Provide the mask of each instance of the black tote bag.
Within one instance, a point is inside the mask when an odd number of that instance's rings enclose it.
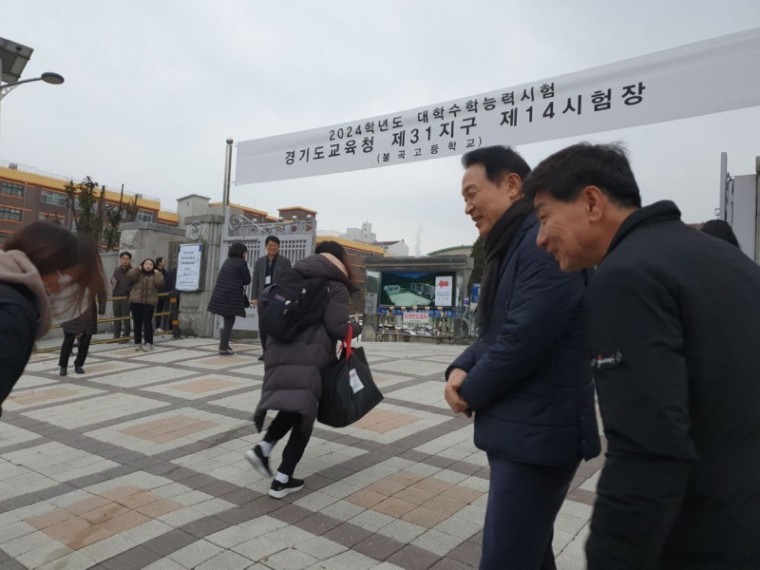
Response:
[[[373,379],[364,351],[362,347],[355,348],[351,346],[352,331],[349,326],[347,338],[344,342],[342,352],[338,362],[326,367],[323,373],[322,394],[319,402],[317,419],[321,423],[334,427],[345,427],[359,420],[376,406],[383,398]]]

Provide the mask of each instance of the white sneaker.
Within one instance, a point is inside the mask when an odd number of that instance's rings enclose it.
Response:
[[[147,344],[143,345],[143,350],[147,352],[150,352],[154,350],[154,347],[152,343],[145,343]]]
[[[162,328],[158,327],[160,328],[156,328],[155,331],[156,333],[160,333],[159,334],[164,332]]]
[[[143,344],[139,344],[135,346],[135,351],[145,351],[145,345]]]

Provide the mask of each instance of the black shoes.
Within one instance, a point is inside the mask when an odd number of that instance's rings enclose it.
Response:
[[[296,478],[290,477],[287,483],[282,483],[276,480],[273,480],[268,493],[272,498],[280,499],[286,496],[287,494],[298,491],[304,487],[304,481]]]
[[[80,366],[75,366],[75,372],[78,374],[84,374],[85,372],[85,370]]]
[[[63,366],[60,366],[59,375],[62,376],[67,376],[67,367]]]
[[[271,478],[273,476],[269,464],[269,458],[264,456],[259,445],[258,444],[246,452],[246,457],[256,470],[265,477]]]

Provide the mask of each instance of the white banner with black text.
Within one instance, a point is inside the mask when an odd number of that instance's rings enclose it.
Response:
[[[760,105],[760,28],[750,30],[531,83],[386,115],[288,134],[240,142],[237,148],[236,185],[326,174],[392,165],[462,154],[478,147],[500,144],[517,145],[698,116]]]

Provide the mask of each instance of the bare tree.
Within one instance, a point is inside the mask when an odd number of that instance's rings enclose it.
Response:
[[[124,203],[124,186],[122,186],[118,204],[105,204],[105,186],[100,186],[88,176],[76,185],[72,180],[64,187],[66,195],[67,205],[72,215],[76,231],[90,236],[95,243],[103,245],[106,251],[111,251],[117,248],[120,240],[120,222],[125,221],[135,221],[139,209],[137,205],[139,194],[135,195],[129,202]]]
[[[64,188],[66,195],[67,206],[70,210],[77,232],[90,236],[96,244],[101,244],[104,226],[103,222],[105,206],[105,187],[99,188],[97,183],[88,176],[76,184],[71,180]]]

